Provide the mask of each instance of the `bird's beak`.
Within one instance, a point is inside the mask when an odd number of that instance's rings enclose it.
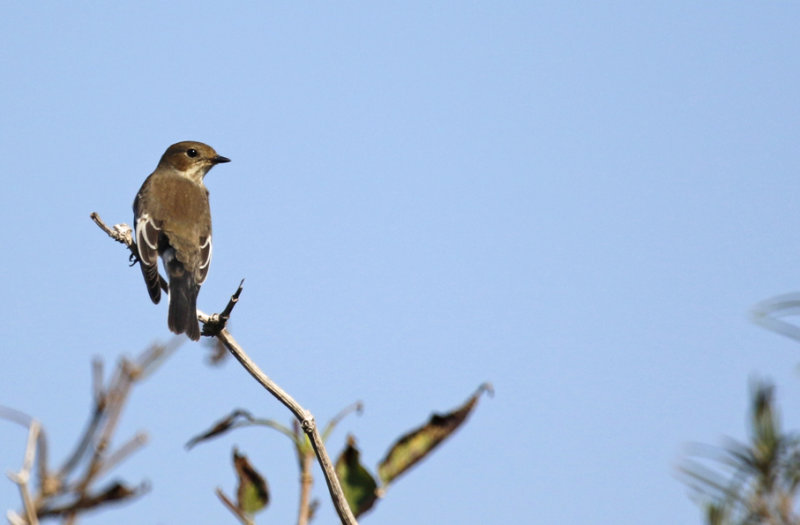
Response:
[[[214,157],[211,160],[213,164],[225,163],[230,162],[229,158],[222,156],[218,155]]]

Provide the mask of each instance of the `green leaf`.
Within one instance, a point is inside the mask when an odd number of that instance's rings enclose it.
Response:
[[[460,407],[446,414],[433,414],[427,424],[405,434],[395,442],[379,465],[378,473],[384,487],[425,457],[445,439],[451,435],[462,425],[476,405],[479,397],[483,391],[487,391],[491,394],[493,390],[490,384],[485,383]]]
[[[355,439],[349,435],[347,446],[337,460],[335,467],[336,473],[341,483],[344,494],[353,513],[357,518],[373,506],[377,498],[376,492],[377,484],[374,478],[360,462],[360,452],[355,446]]]
[[[267,506],[269,502],[269,495],[268,486],[266,480],[254,469],[245,455],[239,453],[237,449],[234,449],[233,460],[238,479],[237,498],[237,507],[243,512],[249,514],[253,514],[261,510]]]

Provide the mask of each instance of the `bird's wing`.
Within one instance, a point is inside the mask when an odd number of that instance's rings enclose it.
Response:
[[[161,290],[161,280],[158,273],[158,244],[161,233],[160,227],[147,212],[142,212],[141,200],[142,192],[140,191],[134,202],[134,222],[137,251],[142,272],[151,300],[155,303],[160,302]]]
[[[157,265],[158,251],[158,241],[161,230],[147,212],[137,216],[135,228],[138,253],[142,264],[149,266]]]
[[[208,273],[212,254],[212,241],[210,233],[207,237],[200,237],[200,248],[198,261],[199,263],[196,275],[196,282],[198,285],[203,283]]]

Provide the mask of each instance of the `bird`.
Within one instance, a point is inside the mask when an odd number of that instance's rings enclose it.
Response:
[[[195,141],[182,141],[169,146],[162,156],[156,168],[146,179],[137,193],[133,204],[136,251],[148,293],[153,303],[158,304],[161,298],[161,279],[158,269],[158,259],[160,255],[168,281],[168,328],[176,334],[185,333],[192,341],[200,340],[200,330],[196,312],[196,302],[200,287],[207,277],[212,253],[212,228],[208,192],[202,180],[211,168],[218,164],[230,162],[229,158],[219,155],[211,146]]]

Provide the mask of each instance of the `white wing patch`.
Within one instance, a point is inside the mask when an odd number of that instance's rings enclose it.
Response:
[[[197,284],[201,284],[205,279],[207,275],[212,255],[212,242],[210,235],[204,239],[201,237],[201,244],[200,248]]]
[[[145,213],[138,217],[136,223],[136,240],[140,259],[145,264],[149,266],[153,265],[157,263],[157,255],[158,239],[160,230],[149,215]]]

